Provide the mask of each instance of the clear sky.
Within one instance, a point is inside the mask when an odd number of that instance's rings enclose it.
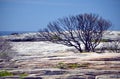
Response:
[[[119,30],[120,32],[120,0],[0,0],[0,31],[37,31],[41,28],[47,27],[45,26],[50,22],[54,21],[58,18],[61,18],[65,16],[81,14],[86,13],[93,13],[98,14],[104,18],[111,21],[113,24],[112,28],[111,29],[115,30]]]

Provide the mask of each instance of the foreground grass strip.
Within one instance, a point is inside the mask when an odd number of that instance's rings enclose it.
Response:
[[[7,71],[3,70],[4,71],[0,71],[0,77],[9,76],[13,76],[13,74]]]

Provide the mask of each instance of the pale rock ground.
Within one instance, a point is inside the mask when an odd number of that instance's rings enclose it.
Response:
[[[49,42],[45,42],[41,41],[42,42],[14,42],[10,43],[13,45],[13,50],[14,50],[19,53],[12,59],[12,60],[17,67],[18,68],[9,69],[9,68],[7,69],[11,71],[9,72],[21,73],[26,72],[24,73],[29,73],[28,78],[28,79],[31,77],[37,79],[74,79],[120,79],[120,62],[118,61],[96,61],[96,59],[111,58],[115,58],[120,57],[120,53],[92,53],[94,52],[88,53],[80,53],[76,51],[75,50],[73,47],[68,47],[64,45],[60,44],[57,44]],[[56,65],[61,62],[68,63],[89,63],[91,64],[88,68],[80,67],[82,68],[72,69],[60,69],[56,68]],[[16,79],[19,77],[11,77],[10,79]]]
[[[92,53],[94,52],[88,53],[80,53],[77,51],[72,47],[68,47],[64,45],[60,44],[55,44],[50,42],[46,42],[40,41],[42,42],[12,42],[13,48],[11,48],[17,52],[17,55],[10,61],[14,62],[10,65],[13,65],[5,68],[0,68],[2,70],[6,69],[7,70],[14,73],[26,73],[30,74],[25,78],[28,79],[120,79],[120,53]],[[56,65],[61,62],[66,63],[77,63],[81,64],[86,63],[90,63],[90,65],[86,68],[83,67],[75,69],[62,69],[56,68]],[[36,36],[36,33],[26,33],[28,34],[24,34],[16,36],[3,36],[4,38],[9,39],[17,39],[24,38],[27,36]],[[109,38],[116,39],[116,37],[119,37],[120,31],[113,31],[111,32],[107,31],[104,36],[104,38]],[[19,77],[17,76],[15,77],[6,77],[4,78],[0,77],[0,79],[19,79]],[[117,61],[110,60],[110,61],[101,60],[106,58],[111,58],[109,59],[119,58],[119,60]],[[97,47],[97,48],[101,47],[102,43]],[[98,61],[99,60],[101,61]]]
[[[30,58],[39,57],[43,58],[41,57],[56,56],[58,57],[61,56],[64,58],[64,57],[66,58],[65,56],[67,56],[67,58],[72,58],[72,57],[75,58],[80,58],[80,60],[86,60],[98,58],[109,58],[114,57],[112,58],[117,57],[119,57],[120,55],[119,53],[108,53],[110,52],[106,53],[100,53],[102,54],[96,53],[92,53],[94,52],[88,53],[80,53],[77,51],[76,53],[74,52],[76,49],[73,47],[69,47],[61,44],[57,44],[49,42],[14,42],[12,43],[13,47],[13,51],[14,50],[19,53],[18,54],[14,59],[16,60],[19,59],[23,59],[27,58],[25,59]],[[98,47],[100,47],[99,45]]]

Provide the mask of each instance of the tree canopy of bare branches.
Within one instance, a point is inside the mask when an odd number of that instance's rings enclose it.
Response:
[[[39,32],[41,37],[42,37],[47,40],[55,42],[61,42],[63,44],[70,45],[68,46],[73,46],[78,50],[81,52],[83,52],[83,50],[81,46],[82,46],[83,43],[84,47],[84,50],[87,52],[92,52],[90,51],[94,52],[95,51],[95,47],[99,44],[102,38],[104,31],[105,31],[112,25],[110,21],[104,19],[95,14],[81,14],[79,15],[66,17],[61,19],[57,19],[56,21],[52,22],[49,23],[46,28],[40,30]]]

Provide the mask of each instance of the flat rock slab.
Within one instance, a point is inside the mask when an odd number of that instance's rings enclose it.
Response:
[[[120,74],[109,74],[107,75],[100,75],[96,76],[96,78],[94,79],[120,79]]]
[[[120,57],[120,53],[99,53],[75,53],[72,51],[70,51],[75,49],[59,44],[55,44],[48,42],[13,42],[13,49],[17,51],[18,53],[18,55],[11,60],[14,63],[7,62],[9,63],[3,62],[4,61],[0,60],[0,70],[6,70],[11,72],[15,74],[16,75],[12,77],[0,77],[0,79],[20,79],[20,78],[19,74],[23,73],[27,73],[29,75],[27,76],[26,76],[22,79],[120,79],[120,61],[119,63]],[[63,63],[76,63],[80,64],[87,63],[91,63],[85,68],[86,67],[82,68],[82,67],[74,69],[60,69],[56,68],[57,65],[62,62]],[[16,76],[17,73],[18,76]]]
[[[114,74],[102,75],[94,76],[88,75],[90,76],[86,75],[72,75],[68,74],[70,75],[57,75],[47,76],[43,76],[29,77],[25,77],[21,79],[120,79],[120,74]],[[0,77],[0,79],[19,79],[22,77]]]

